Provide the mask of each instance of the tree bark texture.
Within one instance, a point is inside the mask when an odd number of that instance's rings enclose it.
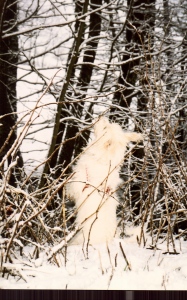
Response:
[[[4,40],[2,38],[2,32],[7,31],[12,32],[17,30],[16,22],[17,16],[17,2],[12,0],[8,0],[6,1],[1,1],[0,10],[1,22],[0,27],[1,25],[0,46],[0,94],[1,98],[0,111],[1,122],[0,131],[0,161],[4,155],[5,155],[12,145],[16,138],[16,129],[14,129],[16,122],[17,103],[16,94],[17,71],[18,53],[18,40],[17,36],[10,37]],[[22,167],[23,163],[21,155],[18,150],[18,167]],[[16,180],[16,176],[13,171],[10,181],[14,185]],[[10,156],[8,159],[10,164],[12,158]],[[11,131],[11,135],[8,139],[8,137]]]

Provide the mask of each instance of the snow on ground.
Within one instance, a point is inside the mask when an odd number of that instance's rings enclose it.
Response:
[[[145,249],[149,246],[148,242],[145,248],[137,244],[136,238],[136,234],[122,239],[116,239],[106,247],[106,245],[100,245],[93,247],[89,246],[88,259],[80,246],[72,246],[67,248],[67,262],[65,267],[63,254],[56,256],[60,267],[48,262],[44,253],[37,260],[23,261],[16,259],[13,264],[2,264],[8,268],[12,266],[22,274],[22,278],[9,276],[7,280],[7,273],[4,278],[0,277],[0,289],[69,289],[126,290],[186,290],[187,286],[187,242],[183,241],[176,241],[176,249],[179,255],[169,254],[163,254],[166,250],[166,242],[158,245],[159,250],[155,250]],[[127,261],[125,259],[120,246],[120,242],[125,254]]]

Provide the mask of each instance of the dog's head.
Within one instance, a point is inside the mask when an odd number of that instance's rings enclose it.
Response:
[[[94,128],[94,132],[95,136],[97,139],[101,137],[102,135],[106,133],[110,124],[108,119],[105,117],[100,117],[96,123],[95,122]]]
[[[110,123],[108,119],[105,117],[100,117],[98,121],[95,124],[94,128],[94,132],[96,140],[100,140],[100,143],[102,143],[104,147],[116,148],[121,147],[126,148],[126,146],[129,142],[134,141],[134,142],[138,141],[143,140],[143,135],[139,133],[133,132],[124,132],[120,125],[116,123]]]

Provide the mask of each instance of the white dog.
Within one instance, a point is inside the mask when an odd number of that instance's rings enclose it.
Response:
[[[71,244],[95,244],[109,241],[114,237],[117,227],[116,210],[118,203],[115,192],[118,186],[121,182],[119,175],[120,165],[122,164],[127,144],[131,141],[136,141],[144,139],[140,133],[130,132],[124,132],[118,124],[110,123],[106,117],[101,117],[96,123],[94,127],[94,133],[95,137],[83,151],[74,169],[74,174],[73,176],[67,185],[67,195],[71,198],[75,200],[77,211],[77,217],[76,222],[80,230],[70,243]]]

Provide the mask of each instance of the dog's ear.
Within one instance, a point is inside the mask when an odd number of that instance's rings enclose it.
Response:
[[[100,117],[96,123],[95,122],[94,129],[94,133],[96,137],[97,137],[102,134],[109,124],[109,122],[107,118],[105,117]]]
[[[143,135],[141,133],[131,132],[125,132],[124,135],[125,139],[129,142],[132,141],[136,142],[140,141],[144,139]]]

